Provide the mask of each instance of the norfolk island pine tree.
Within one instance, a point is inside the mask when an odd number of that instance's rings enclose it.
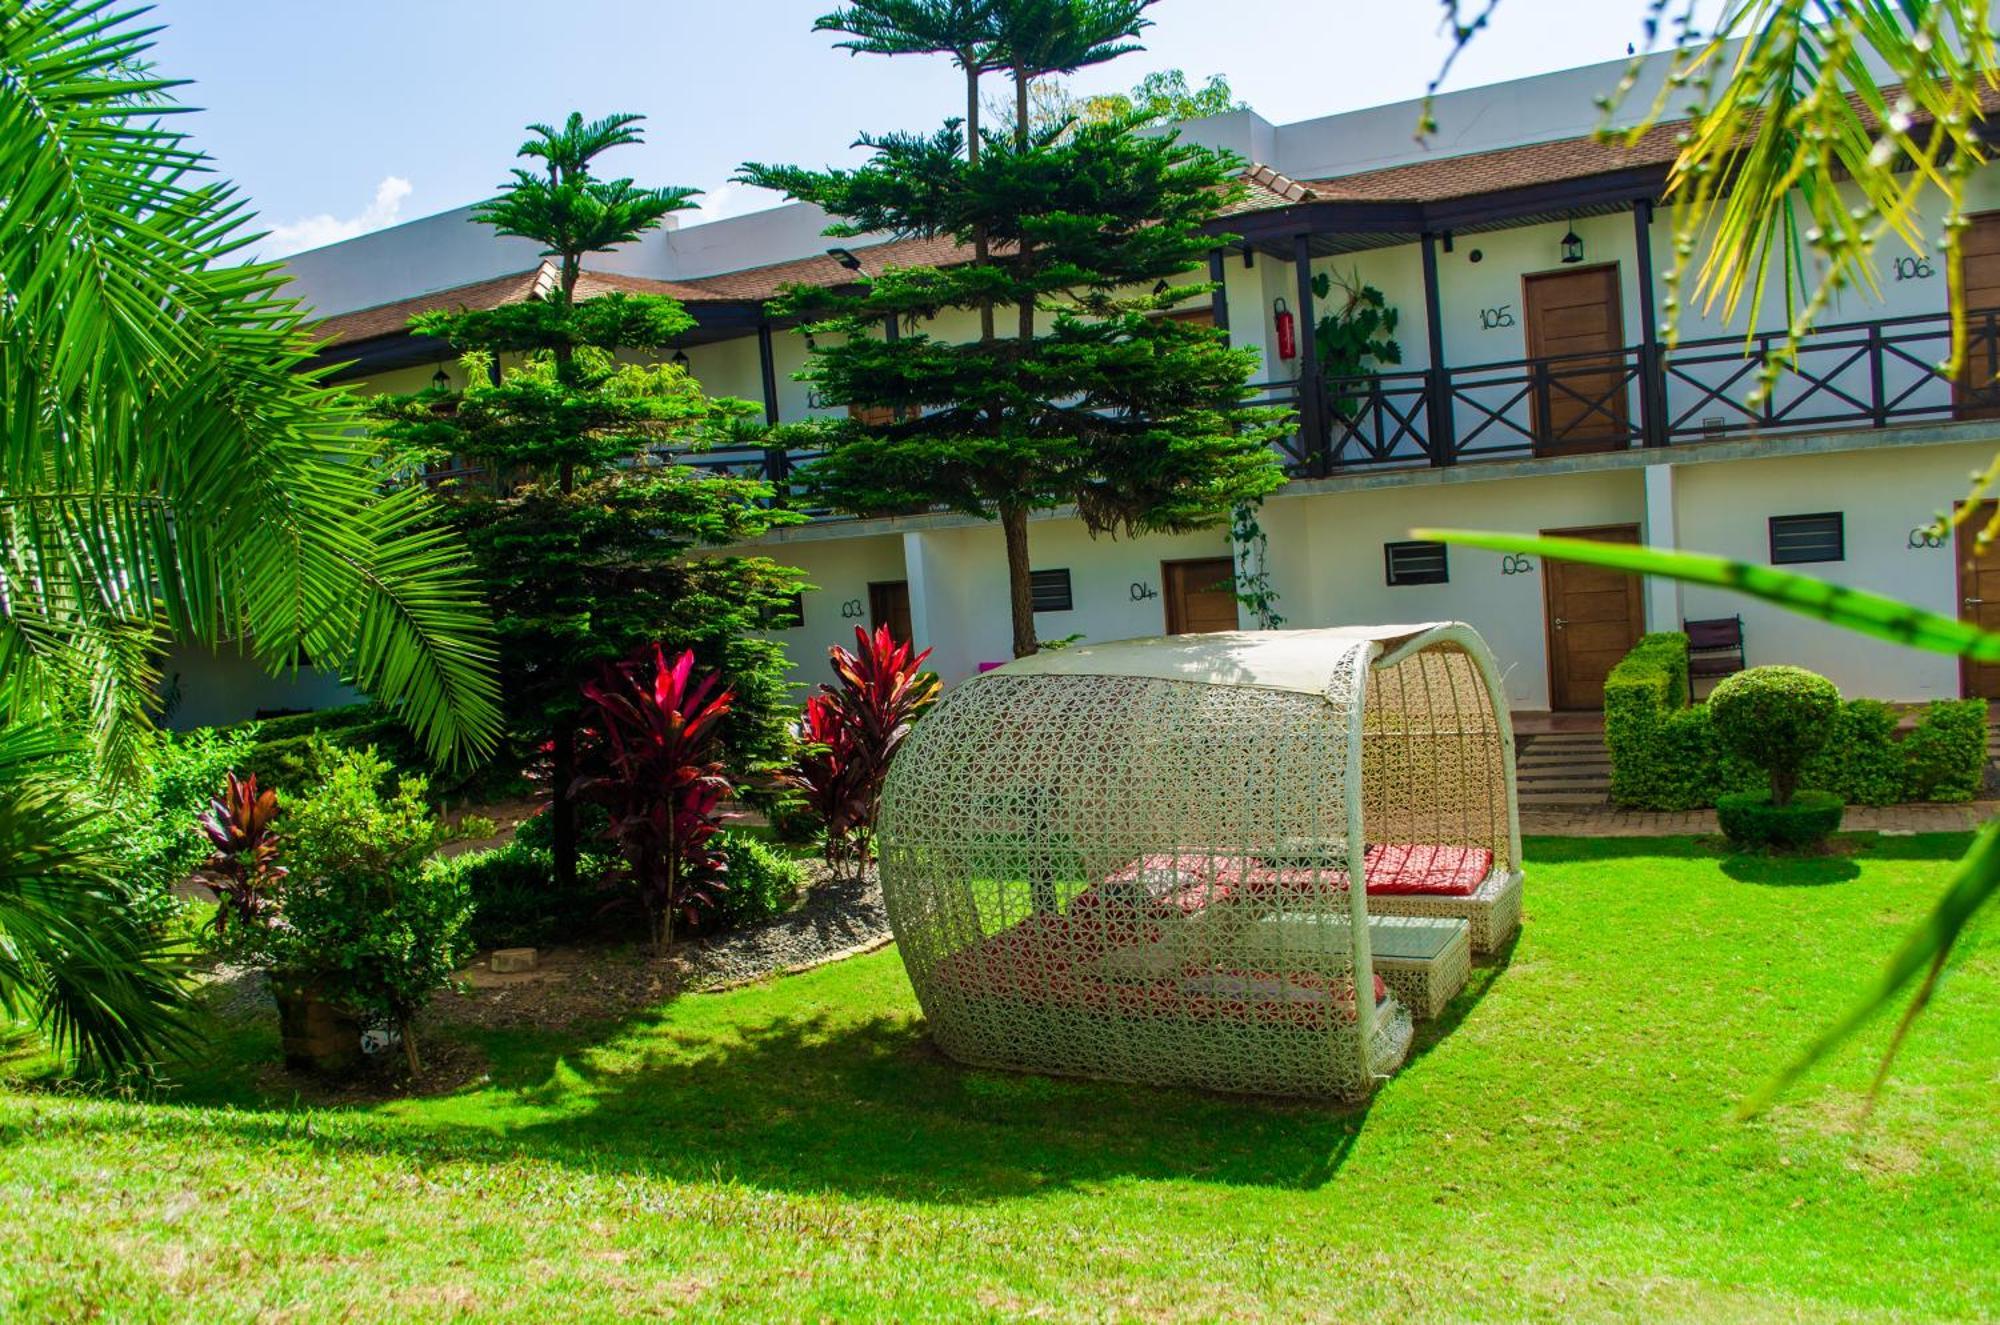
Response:
[[[1230,348],[1223,333],[1161,315],[1212,286],[1173,283],[1228,239],[1205,230],[1239,189],[1231,157],[1140,129],[1138,117],[1035,125],[1019,115],[1006,137],[952,119],[934,133],[863,136],[872,158],[854,171],[747,164],[737,178],[820,206],[838,219],[829,235],[956,239],[971,255],[963,265],[885,269],[844,288],[791,287],[777,303],[818,339],[804,374],[821,401],[892,419],[887,425],[816,424],[828,453],[808,471],[808,481],[827,503],[864,515],[936,505],[1000,523],[1005,541],[1014,654],[1035,652],[1027,527],[1032,511],[1073,505],[1090,533],[1186,532],[1225,525],[1236,507],[1258,501],[1284,481],[1271,442],[1285,425],[1285,412],[1244,406],[1255,350]],[[997,68],[1014,76],[1018,105],[1032,79],[1098,62],[1131,49],[1145,3],[1098,0],[996,0],[983,4],[874,2],[829,14],[819,25],[858,34],[850,48],[891,53],[945,51],[966,71],[968,106],[976,113],[978,75]],[[955,344],[926,333],[925,322],[957,309],[981,314],[980,338]],[[1016,334],[1005,338],[987,328],[994,305],[1017,308]],[[902,334],[879,334],[892,319]]]
[[[501,233],[536,240],[558,269],[547,297],[484,311],[426,313],[413,320],[413,330],[445,339],[467,356],[467,387],[388,398],[379,407],[384,428],[413,461],[468,461],[487,477],[448,489],[452,516],[473,550],[497,616],[504,710],[517,756],[548,751],[552,839],[558,888],[573,884],[578,850],[575,802],[582,682],[650,643],[694,650],[702,666],[723,676],[737,697],[724,740],[735,769],[755,775],[782,762],[787,742],[783,649],[755,632],[802,585],[798,573],[762,557],[689,555],[690,550],[735,545],[799,517],[772,505],[767,484],[713,475],[677,461],[667,449],[696,445],[753,410],[746,401],[706,397],[687,371],[672,363],[634,364],[618,357],[657,354],[695,326],[692,317],[672,298],[624,292],[577,300],[583,257],[632,242],[690,201],[692,189],[638,187],[629,179],[599,179],[592,167],[603,151],[639,140],[638,115],[619,115],[589,123],[574,113],[560,128],[534,124],[520,154],[543,162],[542,170],[523,170],[475,215]]]

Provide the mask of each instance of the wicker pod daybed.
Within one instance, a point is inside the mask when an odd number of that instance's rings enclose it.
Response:
[[[1467,924],[1474,947],[1493,947],[1518,919],[1520,879],[1511,733],[1490,653],[1470,626],[1439,624],[1184,636],[1043,652],[959,684],[913,731],[890,772],[880,813],[882,883],[890,919],[913,985],[939,1045],[968,1063],[1285,1095],[1359,1097],[1402,1062],[1411,1036],[1410,1012],[1376,973],[1370,950],[1371,910],[1457,917],[1374,924],[1437,928],[1445,967],[1429,973],[1463,982]],[[1455,990],[1384,954],[1384,966],[1424,1016]]]

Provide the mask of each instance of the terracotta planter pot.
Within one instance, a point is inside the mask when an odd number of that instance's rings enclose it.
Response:
[[[360,1038],[363,1027],[360,1017],[328,1001],[312,986],[273,979],[272,988],[278,1007],[285,1065],[292,1070],[308,1070],[335,1076],[348,1075],[358,1069],[362,1060]]]

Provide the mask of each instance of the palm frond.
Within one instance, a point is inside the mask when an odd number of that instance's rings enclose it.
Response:
[[[490,747],[499,729],[488,628],[470,576],[410,497],[380,509],[380,483],[360,410],[306,369],[311,345],[275,265],[238,262],[248,211],[169,123],[171,82],[139,74],[151,30],[102,0],[0,0],[0,306],[0,676],[16,706],[46,705],[80,680],[100,746],[112,753],[145,716],[149,688],[140,641],[162,633],[206,642],[243,641],[273,670],[294,666],[302,648],[405,713],[435,754],[472,756]],[[582,126],[615,136],[622,125]]]
[[[118,880],[102,811],[89,802],[87,790],[60,780],[50,772],[76,749],[54,729],[43,725],[12,724],[0,729],[0,1010],[35,1021],[58,1053],[86,1067],[108,1071],[147,1062],[185,1040],[186,1028],[180,1016],[183,953],[135,919],[127,891]]]

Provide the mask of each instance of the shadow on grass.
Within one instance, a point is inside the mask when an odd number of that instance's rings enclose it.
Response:
[[[1779,887],[1813,887],[1850,881],[1859,877],[1862,868],[1853,858],[1842,856],[1798,856],[1739,854],[1724,859],[1719,866],[1723,874],[1739,882]]]
[[[535,1161],[687,1182],[731,1181],[763,1189],[970,1205],[1128,1179],[1165,1180],[1286,1189],[1312,1189],[1335,1177],[1359,1138],[1369,1107],[1240,1097],[969,1068],[947,1058],[931,1044],[920,1017],[898,1013],[753,1015],[717,1030],[683,1024],[678,1014],[696,995],[654,1012],[580,1032],[482,1032],[466,1036],[486,1050],[493,1064],[490,1080],[410,1104],[306,1107],[256,1088],[270,1036],[240,1023],[214,1043],[209,1061],[188,1064],[183,1087],[147,1105],[149,1133],[184,1134],[187,1146],[213,1144],[219,1132],[255,1149],[288,1145],[341,1154],[357,1151],[406,1156],[426,1163]],[[109,1113],[78,1116],[72,1126],[118,1129],[130,1119]],[[4,1127],[0,1144],[21,1139],[18,1127]]]
[[[1641,858],[1707,860],[1726,866],[1729,861],[1754,859],[1732,849],[1720,835],[1666,837],[1524,837],[1524,865],[1528,889],[1533,890],[1535,865]],[[1889,837],[1874,833],[1840,834],[1834,840],[1840,853],[1838,857],[1763,857],[1772,864],[1817,865],[1873,861],[1945,861],[1959,858],[1973,840],[1970,831]]]

